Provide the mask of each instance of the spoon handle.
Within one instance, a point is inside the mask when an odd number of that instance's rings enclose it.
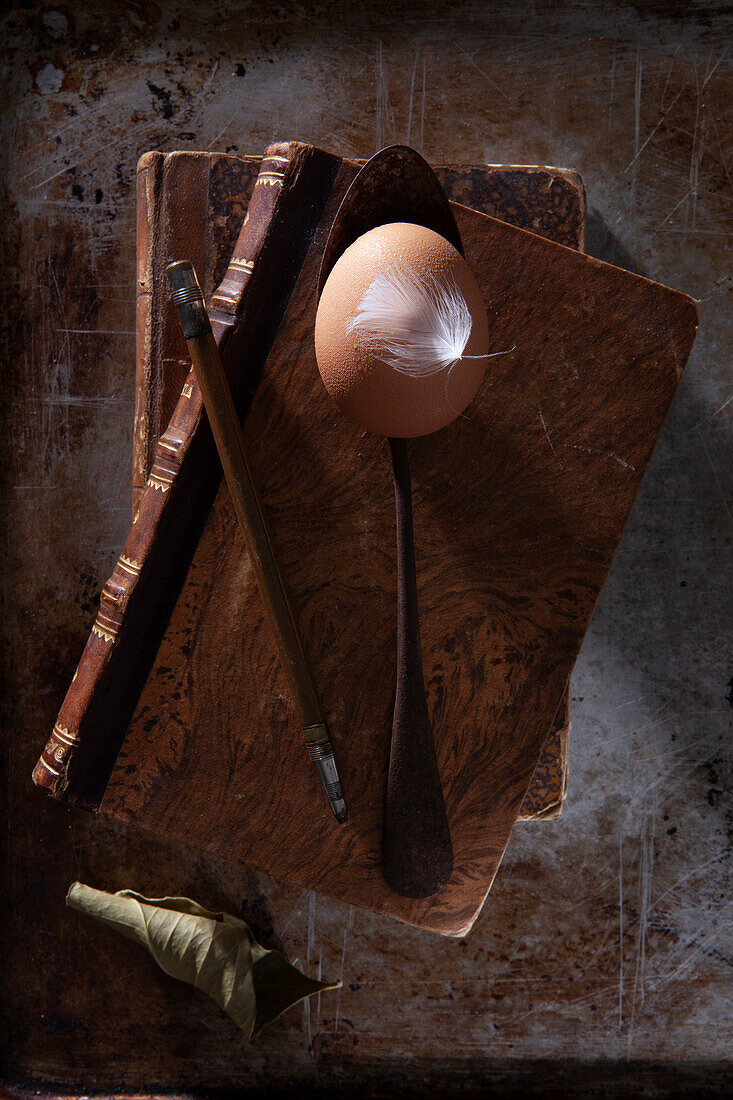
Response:
[[[398,579],[397,676],[387,790],[383,845],[383,874],[392,889],[405,897],[424,898],[437,894],[446,886],[453,869],[452,844],[437,764],[424,687],[418,609],[413,527],[411,482],[406,439],[390,438],[396,502]]]

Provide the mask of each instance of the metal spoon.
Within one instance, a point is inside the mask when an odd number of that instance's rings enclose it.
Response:
[[[410,473],[407,440],[390,438],[396,501],[398,590],[397,645],[397,675],[383,835],[383,873],[390,886],[399,894],[413,898],[429,898],[444,889],[453,871],[453,851],[424,688],[417,593]],[[336,214],[322,258],[318,286],[319,299],[329,273],[342,253],[360,236],[379,225],[395,222],[418,223],[442,235],[463,255],[460,236],[448,199],[432,169],[412,148],[394,145],[374,155],[354,178]]]

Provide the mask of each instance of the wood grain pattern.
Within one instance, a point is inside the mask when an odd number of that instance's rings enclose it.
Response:
[[[445,892],[431,901],[411,901],[392,894],[381,876],[379,856],[393,679],[395,571],[391,490],[384,441],[361,432],[337,413],[320,382],[313,355],[314,290],[323,232],[315,237],[247,418],[245,434],[278,554],[326,710],[351,814],[346,828],[333,825],[297,737],[284,684],[226,490],[219,492],[101,807],[119,818],[185,841],[194,833],[202,847],[367,908],[451,936],[468,932],[490,888],[694,337],[698,316],[692,299],[475,212],[460,208],[458,216],[466,254],[485,295],[496,350],[516,350],[497,359],[468,415],[412,449],[420,601],[428,698],[454,845],[455,871]]]

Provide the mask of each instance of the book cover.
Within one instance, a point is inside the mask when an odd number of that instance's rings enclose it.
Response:
[[[224,274],[259,171],[261,157],[199,152],[173,153],[148,152],[139,161],[137,183],[138,241],[137,354],[137,396],[133,451],[133,513],[147,480],[157,439],[172,414],[188,373],[188,364],[177,321],[167,308],[167,289],[163,275],[166,263],[188,247],[207,300]],[[581,180],[573,171],[541,166],[483,165],[439,165],[434,168],[450,199],[534,232],[572,248],[584,249],[585,197]],[[554,720],[520,813],[520,819],[555,817],[561,812],[567,781],[570,710],[566,694]],[[181,226],[186,226],[186,240],[175,237]]]

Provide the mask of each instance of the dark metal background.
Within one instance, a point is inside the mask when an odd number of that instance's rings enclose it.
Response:
[[[725,1007],[730,971],[728,748],[733,692],[731,569],[731,239],[733,231],[733,63],[728,6],[664,3],[331,4],[94,3],[14,4],[2,16],[5,75],[3,237],[4,711],[3,1011],[6,1029],[3,1078],[21,1088],[69,1092],[291,1090],[299,1096],[333,1083],[335,1095],[375,1092],[526,1095],[698,1095],[701,1086],[720,1091],[732,1036]],[[550,163],[579,169],[589,192],[588,251],[701,298],[702,330],[599,605],[573,681],[570,787],[562,819],[518,826],[482,916],[466,942],[446,942],[41,799],[29,778],[86,638],[101,583],[110,571],[129,523],[131,430],[134,399],[135,162],[146,148],[260,151],[273,139],[293,137],[362,158],[392,141],[413,144],[431,161]],[[232,1023],[200,995],[164,977],[134,945],[64,909],[64,894],[75,877],[102,888],[190,894],[208,905],[233,908],[307,970],[344,978],[344,987],[289,1013],[249,1048]]]

